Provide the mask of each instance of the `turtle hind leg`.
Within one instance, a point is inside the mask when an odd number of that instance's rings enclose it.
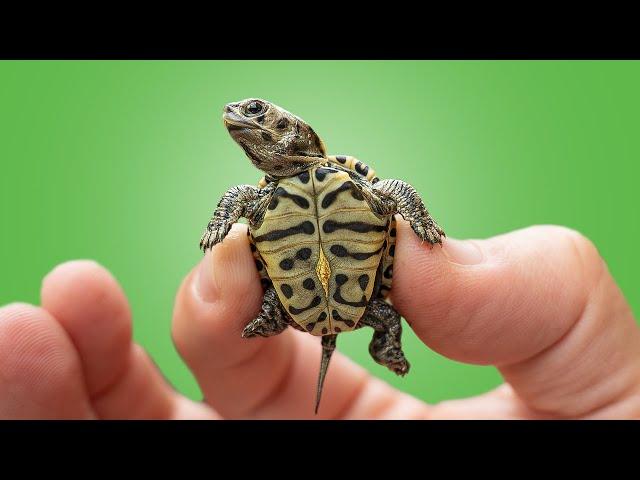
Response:
[[[257,318],[248,323],[242,333],[243,337],[248,338],[259,336],[263,337],[276,335],[282,332],[288,325],[288,315],[284,311],[267,272],[265,261],[257,250],[254,239],[249,229],[247,233],[251,250],[264,292],[263,304],[260,313]]]
[[[381,365],[385,366],[398,375],[403,376],[409,371],[410,365],[405,356],[402,350],[401,339],[402,330],[401,321],[401,317],[397,311],[389,304],[382,299],[378,298],[371,301],[367,313],[361,321],[365,325],[371,326],[375,331],[369,346],[369,351],[374,360]]]
[[[263,302],[259,315],[253,320],[246,325],[242,332],[242,337],[249,338],[258,336],[267,337],[277,335],[286,329],[289,324],[289,319],[278,298],[274,286],[269,286],[266,290],[264,295]]]

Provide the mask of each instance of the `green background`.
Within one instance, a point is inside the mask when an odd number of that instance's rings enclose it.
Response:
[[[94,258],[110,269],[123,285],[134,311],[134,337],[150,352],[169,380],[192,398],[201,398],[197,385],[175,351],[169,336],[173,299],[182,278],[199,259],[198,240],[219,197],[231,185],[255,182],[261,175],[228,136],[220,120],[224,103],[254,96],[269,99],[307,120],[324,140],[331,154],[351,154],[372,165],[381,177],[405,179],[415,186],[450,237],[486,237],[536,223],[564,224],[582,231],[596,243],[636,313],[640,305],[636,278],[640,267],[637,251],[640,228],[637,187],[640,156],[640,62],[494,62],[472,61],[440,62],[281,61],[187,62],[88,62],[0,62],[0,198],[1,202],[0,303],[18,300],[38,303],[40,280],[56,263],[75,258]],[[372,362],[367,351],[369,329],[341,336],[340,349],[375,374],[429,402],[481,393],[501,382],[494,368],[458,364],[426,349],[407,328],[405,350],[413,366],[412,374],[401,380]]]

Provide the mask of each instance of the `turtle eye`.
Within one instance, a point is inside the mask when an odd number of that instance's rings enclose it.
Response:
[[[261,102],[255,101],[253,101],[248,104],[247,104],[245,108],[245,112],[250,115],[257,115],[263,112],[264,110],[264,106]]]

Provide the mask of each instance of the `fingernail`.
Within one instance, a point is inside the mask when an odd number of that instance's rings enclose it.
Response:
[[[463,265],[473,265],[481,263],[484,258],[484,254],[478,244],[472,240],[459,240],[448,238],[443,242],[443,247],[445,254],[451,262]]]
[[[217,294],[217,287],[214,275],[214,268],[212,253],[209,249],[200,263],[198,269],[196,286],[199,295],[202,300],[208,303],[211,303],[216,300]]]

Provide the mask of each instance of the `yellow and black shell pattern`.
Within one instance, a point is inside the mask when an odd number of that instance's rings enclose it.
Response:
[[[328,166],[313,167],[296,176],[279,180],[260,226],[249,233],[256,263],[262,277],[271,281],[283,306],[294,321],[307,332],[318,336],[339,333],[355,329],[374,293],[386,296],[380,287],[390,288],[393,250],[389,234],[395,234],[395,224],[390,216],[383,217],[375,214],[347,172]]]

